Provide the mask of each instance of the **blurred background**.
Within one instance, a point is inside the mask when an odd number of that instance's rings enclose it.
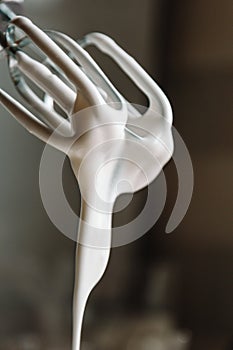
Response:
[[[174,125],[182,136],[190,152],[194,168],[195,184],[192,202],[184,220],[172,234],[166,236],[165,227],[177,196],[177,176],[174,164],[170,162],[165,170],[168,187],[168,196],[166,206],[158,222],[143,238],[127,246],[113,249],[110,263],[105,276],[91,295],[85,316],[82,350],[109,349],[150,350],[233,350],[233,257],[232,212],[232,105],[231,96],[233,85],[232,4],[230,0],[181,1],[155,0],[98,0],[25,0],[25,13],[42,28],[60,30],[78,39],[90,31],[101,31],[111,36],[139,62],[163,88],[172,103],[174,111]],[[47,216],[40,198],[38,179],[40,159],[44,145],[29,134],[0,106],[0,157],[1,161],[0,182],[0,350],[55,350],[71,349],[71,318],[75,244],[56,230]],[[145,99],[111,63],[99,57],[114,83],[135,103],[144,103]],[[67,161],[64,171],[64,186],[71,201],[78,211],[80,198]],[[18,98],[9,77],[6,61],[0,60],[0,86]],[[114,226],[124,221],[145,196],[143,192],[134,197],[133,203],[123,212],[114,216]]]

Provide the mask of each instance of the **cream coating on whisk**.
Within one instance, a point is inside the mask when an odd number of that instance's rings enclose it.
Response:
[[[159,87],[140,65],[111,39],[104,34],[94,33],[87,35],[82,41],[82,45],[94,44],[102,51],[113,58],[122,69],[148,98],[150,108],[142,115],[127,102],[83,47],[67,36],[61,33],[51,32],[45,33],[25,17],[15,17],[11,23],[21,29],[45,54],[57,68],[57,72],[53,73],[42,63],[35,61],[24,52],[16,50],[12,63],[14,67],[31,79],[51,98],[49,103],[39,99],[28,87],[20,91],[28,102],[32,101],[36,111],[44,116],[42,121],[4,91],[0,89],[0,101],[25,128],[40,139],[67,154],[80,188],[82,199],[81,217],[77,240],[73,322],[73,350],[80,349],[82,322],[87,300],[91,292],[105,272],[110,257],[112,216],[114,204],[118,196],[125,191],[125,187],[118,184],[129,181],[130,185],[126,191],[135,192],[149,185],[158,175],[173,154],[172,119],[172,111],[168,99]],[[55,101],[67,115],[67,120],[53,110],[51,101]],[[80,65],[76,64],[58,44],[71,52]],[[99,244],[92,244],[90,239],[95,234]],[[65,79],[71,82],[75,89],[66,84]]]

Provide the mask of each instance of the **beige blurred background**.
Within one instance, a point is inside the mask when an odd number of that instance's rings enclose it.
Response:
[[[232,92],[233,85],[232,6],[230,0],[217,1],[119,0],[61,0],[41,1],[25,0],[25,13],[43,28],[50,28],[63,31],[76,38],[81,38],[86,32],[101,31],[113,37],[124,48],[137,59],[163,88],[169,97],[174,109],[174,124],[188,146],[194,167],[195,183],[193,198],[188,213],[178,228],[170,235],[165,234],[165,228],[177,194],[177,177],[174,164],[170,162],[165,171],[168,185],[168,195],[166,207],[161,217],[151,231],[135,243],[113,250],[110,264],[106,274],[91,296],[85,317],[82,349],[172,350],[171,345],[176,350],[231,350],[233,346],[233,263],[232,204]],[[42,204],[39,192],[38,173],[43,144],[25,131],[0,106],[0,158],[1,162],[0,181],[0,350],[70,349],[71,339],[71,316],[74,258],[74,243],[57,231],[47,216]],[[125,92],[133,103],[144,103],[143,96],[107,62],[107,70],[115,84]],[[64,185],[73,203],[80,200],[78,191],[67,162],[64,172]],[[6,62],[0,61],[0,86],[18,98],[9,77]],[[121,221],[121,214],[117,214],[114,222]],[[143,192],[134,202],[143,197]]]

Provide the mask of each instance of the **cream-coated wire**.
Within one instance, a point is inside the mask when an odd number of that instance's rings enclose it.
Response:
[[[79,235],[83,241],[77,243],[74,300],[73,337],[73,350],[80,350],[82,322],[87,300],[91,292],[103,275],[109,261],[111,241],[112,210],[118,194],[112,192],[113,185],[118,183],[127,177],[133,179],[132,186],[132,193],[148,185],[145,178],[132,176],[134,167],[130,164],[125,165],[121,160],[129,152],[128,143],[133,140],[136,147],[140,147],[140,142],[145,144],[151,154],[159,157],[159,166],[143,159],[144,151],[132,154],[132,158],[144,166],[144,171],[149,174],[147,180],[151,181],[156,177],[172,155],[173,149],[173,142],[171,130],[172,118],[171,107],[164,93],[140,65],[111,39],[105,35],[98,33],[89,34],[84,39],[85,44],[94,44],[107,54],[114,58],[121,67],[150,100],[150,105],[145,115],[137,115],[136,119],[130,120],[126,101],[86,51],[77,43],[67,36],[61,33],[45,33],[35,25],[27,18],[21,16],[13,18],[12,23],[23,31],[67,77],[77,89],[76,93],[57,76],[41,63],[37,62],[22,51],[15,52],[15,63],[19,70],[32,80],[69,114],[83,113],[96,123],[96,111],[98,124],[98,113],[103,114],[100,123],[101,130],[96,129],[86,133],[84,137],[75,140],[75,134],[79,127],[79,118],[73,125],[72,135],[60,134],[55,130],[60,119],[52,115],[48,104],[39,101],[27,90],[27,99],[33,101],[36,108],[42,113],[48,108],[48,114],[44,115],[45,122],[41,121],[18,102],[1,89],[0,94],[0,102],[27,130],[43,141],[66,153],[72,140],[72,152],[67,153],[81,190],[82,198],[81,220],[79,228]],[[91,176],[85,169],[98,169],[97,164],[93,164],[97,158],[102,161],[111,161],[111,151],[118,160],[118,164],[103,169],[104,181],[99,180],[100,188],[100,193],[106,195],[105,188],[109,183],[109,210],[106,214],[91,205],[93,192]],[[85,243],[90,230],[98,223],[105,233],[104,241],[109,243],[106,247],[92,247]],[[127,131],[126,125],[129,120],[135,126],[143,127],[143,119],[146,124],[145,130],[151,133],[152,137],[139,137],[134,139]],[[66,47],[82,65],[82,69],[57,45],[56,41]],[[110,100],[120,104],[121,108],[115,109],[108,105],[101,93],[101,89],[106,93]],[[162,118],[152,114],[155,102],[161,106]],[[109,142],[106,154],[102,151],[101,158],[98,149],[102,149]],[[111,125],[103,125],[103,120],[111,122]],[[111,146],[116,140],[120,146]],[[158,125],[160,129],[160,141],[158,137]],[[80,168],[80,156],[84,160]],[[132,107],[131,114],[137,112]],[[84,124],[85,119],[80,117]],[[104,180],[109,176],[109,181]],[[119,124],[115,123],[117,118]]]

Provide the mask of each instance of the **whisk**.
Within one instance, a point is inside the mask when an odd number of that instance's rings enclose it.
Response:
[[[102,277],[108,264],[111,247],[111,238],[112,216],[114,204],[119,195],[126,192],[134,193],[145,187],[154,180],[171,157],[173,152],[172,121],[172,110],[167,98],[160,88],[135,60],[106,35],[99,33],[91,33],[78,42],[63,33],[52,31],[43,31],[26,17],[9,15],[5,34],[1,36],[1,44],[8,60],[10,73],[15,86],[28,105],[28,109],[17,101],[1,88],[0,93],[0,102],[24,128],[44,142],[63,152],[68,156],[81,192],[81,206],[80,221],[77,239],[73,318],[73,350],[80,349],[82,322],[86,304],[90,293]],[[125,99],[85,49],[89,45],[93,45],[112,58],[144,94],[148,97],[149,106],[145,113],[141,113]],[[38,94],[30,85],[31,80],[44,93]],[[33,47],[33,55],[27,50]],[[16,33],[20,29],[20,36]],[[58,111],[57,104],[62,111]],[[120,186],[123,182],[126,186]]]

